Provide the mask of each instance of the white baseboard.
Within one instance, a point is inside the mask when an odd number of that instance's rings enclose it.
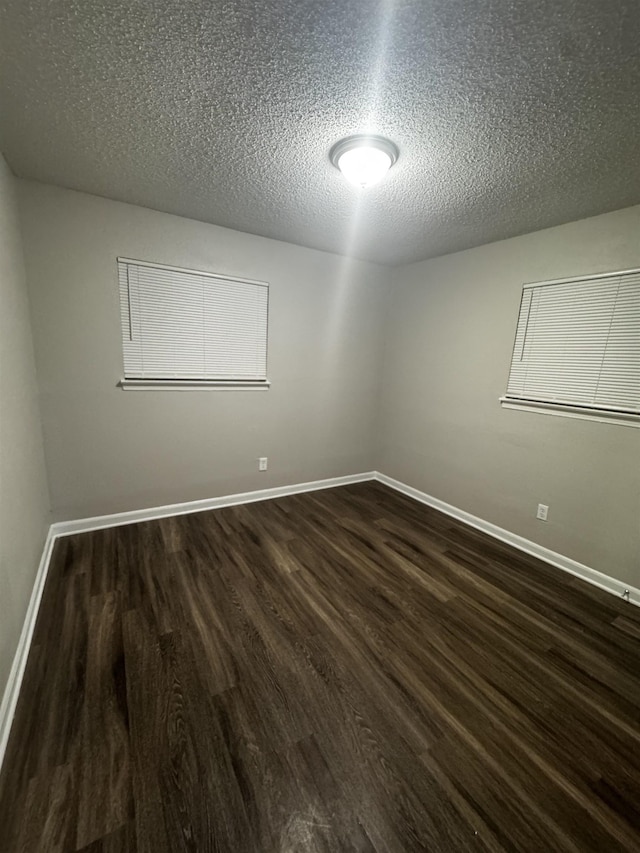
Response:
[[[0,705],[0,768],[3,761],[6,748],[30,649],[38,612],[47,575],[55,537],[50,526],[47,534],[41,558],[36,575],[27,611],[5,690]]]
[[[414,499],[448,515],[520,550],[584,580],[621,598],[625,591],[629,591],[629,601],[640,607],[640,589],[636,588],[529,540],[482,519],[379,472],[374,472],[376,480]]]
[[[381,473],[372,471],[359,474],[314,481],[214,498],[57,523],[52,524],[48,532],[18,645],[0,707],[0,768],[4,757],[27,661],[54,543],[57,537],[166,517],[243,504],[372,480],[376,480],[418,501],[434,508],[525,552],[618,596],[628,589],[631,603],[640,604],[640,590],[479,518]]]
[[[375,471],[362,473],[266,489],[156,507],[55,523],[52,526],[56,536],[67,535],[162,518],[249,503],[356,483],[375,479]]]

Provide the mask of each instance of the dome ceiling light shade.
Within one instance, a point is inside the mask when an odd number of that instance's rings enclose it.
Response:
[[[330,160],[342,173],[349,182],[361,188],[369,187],[379,182],[398,158],[399,154],[397,147],[390,141],[382,137],[369,135],[356,135],[341,140],[334,145],[330,153]]]

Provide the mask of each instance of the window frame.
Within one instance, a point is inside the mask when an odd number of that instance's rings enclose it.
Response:
[[[270,286],[268,282],[231,275],[216,273],[206,270],[189,268],[118,256],[116,260],[116,272],[121,335],[121,353],[123,374],[116,385],[123,390],[141,390],[196,391],[207,390],[240,391],[244,390],[257,391],[269,390],[271,383],[267,377],[269,341]],[[123,307],[120,288],[120,265],[133,265],[152,269],[203,277],[227,283],[235,283],[265,287],[267,291],[265,344],[265,379],[213,378],[178,378],[130,377],[126,376],[123,328]]]
[[[570,403],[547,400],[542,397],[529,399],[510,395],[506,393],[498,398],[502,408],[555,416],[567,417],[638,428],[640,424],[640,412],[608,407],[606,405]],[[586,283],[640,274],[640,267],[588,275],[582,275],[550,280],[525,282],[522,287],[515,332],[507,380],[507,388],[511,377],[516,349],[518,342],[517,338],[523,302],[527,290],[533,292],[533,288],[584,282]]]

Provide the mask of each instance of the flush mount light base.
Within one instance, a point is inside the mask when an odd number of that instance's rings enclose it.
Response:
[[[373,135],[361,134],[342,139],[333,146],[329,154],[332,164],[338,168],[349,182],[361,188],[371,186],[381,180],[392,165],[397,161],[399,154],[397,147],[391,141],[379,136]]]

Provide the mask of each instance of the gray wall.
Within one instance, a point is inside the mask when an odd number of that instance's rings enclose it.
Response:
[[[52,502],[57,519],[84,517],[377,469],[487,520],[634,585],[640,585],[640,429],[502,409],[497,399],[505,390],[522,282],[640,266],[640,208],[633,208],[391,271],[338,257],[49,186],[18,181]],[[122,373],[115,257],[120,255],[268,280],[271,284],[269,375],[273,385],[269,392],[123,392],[115,386]],[[549,522],[535,520],[537,502],[550,504]],[[269,456],[269,472],[257,472],[257,456]]]
[[[46,185],[20,181],[20,206],[32,310],[48,469],[55,519],[75,518],[154,506],[371,470],[374,464],[376,398],[378,393],[381,322],[387,271],[377,266]],[[117,255],[262,280],[270,282],[269,391],[125,392],[115,387],[122,374],[116,263]],[[257,457],[269,456],[269,471],[258,473]]]
[[[378,470],[469,512],[624,581],[640,587],[640,429],[500,408],[498,397],[505,393],[522,283],[640,266],[640,206],[397,269],[388,319],[379,424]],[[534,519],[538,502],[551,506],[547,523]]]
[[[49,519],[49,500],[46,480],[40,419],[37,403],[36,379],[22,249],[15,196],[15,180],[0,154],[0,698],[3,693],[17,646],[42,550]]]

